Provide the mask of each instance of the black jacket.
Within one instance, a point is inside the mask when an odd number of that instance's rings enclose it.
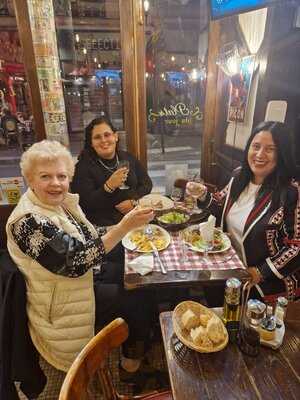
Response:
[[[36,398],[42,392],[46,382],[46,378],[39,365],[39,355],[32,342],[30,336],[27,322],[26,303],[26,284],[23,276],[6,251],[0,258],[0,288],[1,292],[0,303],[0,400],[15,400],[19,398],[14,385],[14,381],[21,381],[21,389],[28,398]]]
[[[152,186],[151,180],[146,171],[138,160],[130,154],[124,151],[118,151],[119,160],[128,160],[130,164],[129,174],[126,183],[131,188],[126,190],[116,189],[113,193],[109,193],[104,190],[104,184],[112,173],[104,168],[99,162],[93,151],[85,149],[81,154],[75,168],[75,174],[71,185],[72,193],[78,193],[80,197],[80,205],[88,218],[91,222],[100,226],[105,226],[112,225],[119,222],[123,216],[114,206],[125,200],[131,199],[136,200],[151,192]]]
[[[260,286],[261,291],[265,296],[280,293],[285,293],[290,286],[293,296],[299,296],[300,268],[300,187],[299,183],[292,180],[284,192],[282,200],[278,206],[274,207],[272,203],[272,191],[266,191],[255,204],[246,221],[242,240],[244,260],[245,265],[251,267],[255,266],[259,269],[264,279]],[[233,180],[238,178],[232,178],[228,185],[221,191],[212,195],[208,194],[203,202],[199,202],[199,207],[208,209],[214,215],[218,218],[219,223],[224,231],[227,231],[226,220],[227,215],[233,204],[232,193],[232,188]],[[292,297],[291,293],[286,294]]]

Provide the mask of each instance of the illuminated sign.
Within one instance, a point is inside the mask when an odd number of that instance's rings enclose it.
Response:
[[[188,125],[193,123],[193,121],[197,120],[199,121],[203,119],[203,113],[198,106],[187,105],[181,102],[174,105],[164,106],[156,112],[149,108],[148,120],[151,122],[156,122],[160,118],[164,119],[165,124],[170,125]]]

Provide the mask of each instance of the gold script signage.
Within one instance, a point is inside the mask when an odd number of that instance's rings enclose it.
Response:
[[[164,106],[156,112],[149,108],[148,120],[152,122],[156,122],[160,118],[164,119],[165,124],[174,125],[187,125],[192,124],[194,120],[199,120],[199,121],[203,119],[203,113],[198,106],[189,106],[181,102],[174,105]]]

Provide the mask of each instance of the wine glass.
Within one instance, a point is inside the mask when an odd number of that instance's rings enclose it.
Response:
[[[187,182],[186,189],[186,194],[190,196],[194,199],[194,204],[193,213],[197,213],[201,212],[197,206],[197,199],[205,192],[206,188],[204,185],[204,182],[199,173],[197,173]]]
[[[174,208],[177,208],[177,203],[181,200],[182,196],[182,189],[177,187],[173,187],[172,191],[170,196],[171,198],[174,202]]]
[[[203,248],[204,251],[203,258],[206,262],[209,262],[208,256],[208,252],[212,250],[213,250],[214,244],[213,230],[212,232],[208,230],[205,227],[206,222],[199,224],[199,231],[202,238],[202,241],[204,245]]]
[[[123,168],[127,168],[127,171],[129,171],[129,169],[130,165],[128,160],[120,160],[118,165],[118,169]],[[120,187],[119,185],[119,189],[123,190],[128,189],[129,189],[129,186],[125,184],[125,183],[124,181]]]

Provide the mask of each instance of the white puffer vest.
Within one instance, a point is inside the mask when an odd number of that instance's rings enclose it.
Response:
[[[52,365],[59,370],[67,371],[77,355],[94,335],[95,309],[95,300],[93,286],[93,276],[92,269],[79,278],[68,278],[51,272],[22,252],[13,239],[11,231],[11,225],[25,215],[29,213],[48,217],[55,225],[84,243],[84,239],[73,224],[68,219],[62,207],[47,206],[40,202],[33,192],[29,189],[22,197],[17,206],[9,217],[6,228],[8,240],[7,245],[10,255],[25,277],[27,288],[27,311],[29,322],[29,329],[32,340],[39,353]],[[70,211],[77,221],[83,221],[92,233],[93,237],[97,236],[95,229],[86,219],[78,204],[78,195],[68,194],[63,204],[64,208]]]

